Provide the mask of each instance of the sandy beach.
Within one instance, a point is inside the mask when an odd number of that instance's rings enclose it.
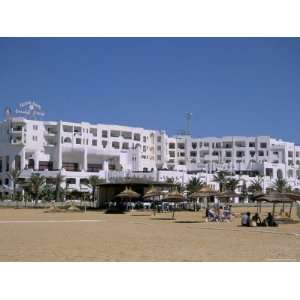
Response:
[[[238,216],[232,223],[206,223],[203,218],[203,212],[176,212],[176,220],[170,220],[171,213],[159,214],[155,216],[144,212],[135,212],[122,215],[106,215],[102,212],[96,211],[89,211],[85,213],[46,213],[41,209],[0,209],[0,261],[28,261],[32,262],[49,261],[69,262],[88,261],[111,262],[115,261],[130,262],[134,261],[149,262],[153,261],[166,262],[176,262],[263,261],[300,261],[300,224],[294,224],[282,225],[277,228],[241,228]],[[239,215],[244,209],[235,209],[235,213]]]

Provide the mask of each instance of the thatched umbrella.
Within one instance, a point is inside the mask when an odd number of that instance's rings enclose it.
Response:
[[[193,193],[189,196],[191,199],[197,199],[202,198],[207,199],[209,197],[218,195],[216,194],[218,193],[210,188],[211,187],[206,186],[202,188],[198,191]]]
[[[160,200],[160,196],[164,195],[164,193],[153,186],[145,193],[145,194],[143,198],[151,201],[155,202],[155,198],[159,198]],[[155,216],[155,207],[153,210]]]
[[[241,196],[233,191],[224,191],[226,192],[221,192],[217,194],[217,197],[223,199],[227,200],[229,203],[231,199],[237,197]]]
[[[153,201],[154,201],[155,197],[160,197],[160,196],[164,194],[153,186],[145,193],[145,194],[143,198],[145,199],[149,199]]]
[[[125,199],[129,202],[133,199],[137,199],[140,198],[141,195],[138,193],[134,191],[130,188],[126,187],[124,191],[123,191],[119,194],[116,196],[116,198]]]
[[[181,202],[185,199],[183,195],[176,190],[175,191],[169,192],[164,200],[165,201],[170,203],[171,202],[177,202],[177,203]],[[174,220],[175,216],[175,208],[173,208],[173,213],[172,217]]]
[[[273,217],[275,213],[275,208],[276,204],[281,203],[287,203],[291,204],[291,207],[289,216],[291,217],[292,210],[292,206],[295,201],[297,201],[297,199],[295,197],[293,200],[293,196],[295,196],[290,194],[291,193],[282,193],[276,192],[272,192],[268,194],[260,194],[255,196],[254,199],[259,202],[265,201],[266,202],[273,203]]]

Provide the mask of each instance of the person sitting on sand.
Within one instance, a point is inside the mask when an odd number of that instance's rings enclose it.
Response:
[[[242,215],[241,224],[242,226],[246,226],[249,227],[250,225],[251,216],[250,212],[246,212],[248,213]]]
[[[267,225],[265,226],[276,227],[279,225],[274,221],[274,218],[272,214],[270,213],[268,213],[268,215],[266,219],[265,218],[264,223]]]
[[[262,222],[260,217],[258,213],[257,213],[253,216],[252,221],[253,222],[257,225],[255,226],[262,226]]]

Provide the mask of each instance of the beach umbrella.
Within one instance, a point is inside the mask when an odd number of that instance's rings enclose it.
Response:
[[[143,198],[145,199],[149,199],[149,198],[154,201],[154,198],[156,197],[160,197],[160,196],[164,194],[153,186],[145,193],[145,194]]]
[[[118,197],[116,198],[127,199],[133,199],[140,198],[140,194],[139,194],[131,189],[126,187],[124,191],[123,191],[115,197]]]
[[[217,195],[217,192],[213,191],[211,188],[206,186],[206,187],[201,188],[199,191],[195,192],[190,195],[190,198],[201,198],[213,196]]]
[[[264,201],[269,203],[273,203],[273,217],[275,213],[275,208],[276,204],[281,203],[287,203],[291,204],[290,214],[289,215],[291,216],[293,202],[297,201],[295,198],[293,199],[290,193],[284,193],[274,192],[270,192],[272,193],[256,195],[254,198],[255,200],[259,202],[263,202]]]
[[[226,192],[221,192],[216,195],[219,198],[217,199],[222,199],[224,201],[230,202],[231,199],[237,197],[241,196],[233,191],[224,191]]]
[[[129,202],[131,202],[132,199],[136,199],[140,198],[141,195],[134,191],[130,188],[126,187],[124,191],[123,191],[115,197],[117,198],[124,199],[128,201]]]
[[[163,200],[170,203],[171,202],[173,202],[178,203],[183,202],[184,198],[185,199],[183,195],[179,192],[177,190],[170,192],[167,194],[165,199]],[[175,216],[175,208],[173,208],[173,215],[172,217],[174,220]]]
[[[158,198],[160,201],[160,196],[164,195],[164,193],[153,186],[145,193],[145,194],[143,198],[148,200],[153,201],[155,202],[155,198]],[[155,207],[153,211],[154,213],[155,216]]]
[[[193,199],[197,199],[201,198],[206,200],[204,201],[207,202],[207,198],[210,197],[218,195],[216,194],[218,193],[210,188],[211,187],[205,186],[198,191],[193,193],[189,196],[193,201]],[[206,204],[207,206],[207,203]]]

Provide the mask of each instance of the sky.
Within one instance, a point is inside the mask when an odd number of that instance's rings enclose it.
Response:
[[[0,107],[1,113],[7,105],[17,109],[18,103],[28,100],[33,100],[42,105],[46,113],[45,120],[84,121],[94,123],[116,124],[166,130],[171,136],[186,128],[185,113],[192,112],[192,136],[199,137],[235,135],[245,136],[268,135],[300,144],[300,38],[131,38],[0,38]]]

